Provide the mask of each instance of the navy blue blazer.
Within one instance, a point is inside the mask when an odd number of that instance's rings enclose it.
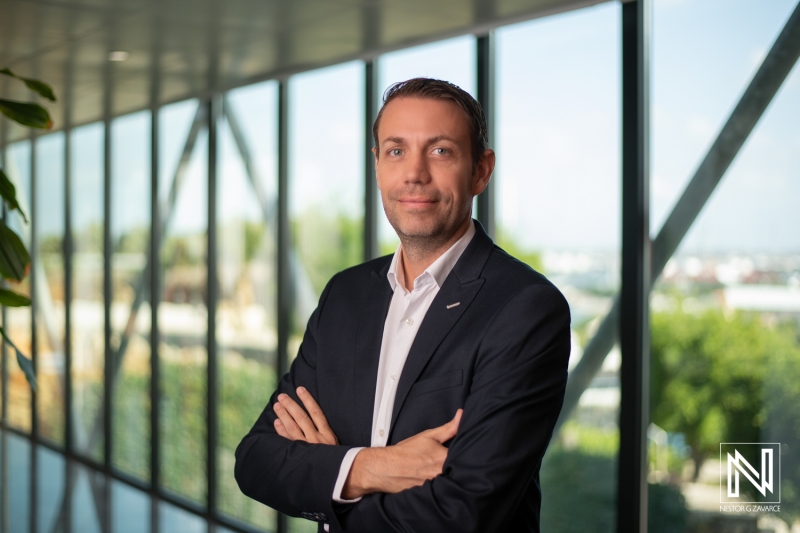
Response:
[[[547,279],[496,246],[476,221],[476,233],[432,302],[414,340],[398,384],[388,445],[450,421],[458,408],[465,408],[457,436],[451,441],[442,474],[422,485],[396,494],[370,494],[354,505],[336,505],[331,498],[343,456],[350,448],[370,445],[375,391],[383,328],[392,294],[387,277],[391,256],[379,258],[340,272],[330,280],[309,323],[297,357],[257,421],[236,450],[235,476],[243,493],[286,514],[315,520],[329,523],[329,530],[355,533],[538,532],[541,497],[537,474],[563,402],[570,348],[570,316],[566,299]],[[339,441],[339,446],[289,441],[275,433],[273,406],[279,393],[285,393],[297,400],[295,389],[302,384],[318,401]]]

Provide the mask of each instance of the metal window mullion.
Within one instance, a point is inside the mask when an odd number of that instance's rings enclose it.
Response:
[[[494,32],[477,37],[476,48],[477,99],[483,110],[487,124],[489,147],[493,146],[495,139],[495,51],[494,43],[495,39]],[[494,178],[491,179],[486,188],[477,198],[477,217],[490,237],[495,238]]]
[[[379,109],[379,97],[378,60],[370,60],[365,63],[365,94],[364,155],[364,199],[365,205],[363,235],[364,241],[363,246],[364,260],[368,261],[379,256],[378,229],[379,206],[378,201],[378,190],[376,180],[374,155],[372,151],[374,144],[372,132],[372,127]]]
[[[647,531],[647,427],[649,415],[649,300],[651,251],[649,233],[649,6],[650,0],[636,0],[622,4],[622,278],[620,301],[619,340],[621,353],[620,382],[621,391],[619,423],[620,440],[618,468],[617,507],[617,532]]]
[[[289,137],[288,132],[288,117],[289,91],[288,80],[280,80],[278,88],[278,194],[277,217],[277,279],[278,287],[277,310],[277,374],[279,380],[288,370],[288,342],[291,329],[292,299],[293,288],[290,257],[291,243],[291,236],[289,215],[288,150]],[[277,533],[286,533],[287,529],[286,515],[278,513]]]
[[[112,402],[114,381],[113,356],[111,345],[112,262],[113,247],[111,230],[112,220],[112,104],[112,87],[111,66],[107,65],[105,69],[104,111],[103,174],[103,211],[104,215],[103,232],[103,259],[104,359],[103,400],[103,463],[105,474],[111,473],[113,441],[112,410]],[[110,483],[104,482],[102,508],[97,510],[101,518],[101,531],[111,531]],[[95,505],[99,505],[97,497]]]
[[[34,132],[30,138],[31,147],[30,156],[30,189],[29,194],[30,202],[28,215],[30,226],[29,252],[31,263],[29,278],[29,282],[31,306],[30,310],[31,322],[31,350],[30,354],[34,376],[38,376],[38,351],[36,313],[39,306],[37,300],[39,296],[36,287],[37,272],[35,267],[39,260],[37,232],[38,215],[36,206],[38,193],[37,188],[38,175],[37,168],[37,136]],[[31,389],[31,431],[32,441],[30,463],[30,533],[37,533],[38,473],[38,463],[35,442],[39,438],[38,423],[38,396],[36,390]]]
[[[30,355],[35,377],[38,370],[38,345],[36,333],[36,311],[38,307],[36,285],[36,265],[39,258],[36,234],[37,226],[36,200],[37,190],[36,184],[37,178],[37,135],[33,132],[30,137],[30,160],[29,191],[25,191],[30,200],[29,211],[30,237],[28,245],[31,264],[28,279],[31,304],[30,311],[31,326],[30,330],[31,340],[31,351]],[[37,405],[38,401],[37,392],[31,388],[31,434],[38,437],[38,428]]]
[[[151,309],[150,342],[151,349],[150,358],[151,373],[150,382],[151,411],[150,416],[150,464],[151,488],[158,488],[160,481],[160,430],[159,426],[160,416],[160,367],[159,352],[160,334],[158,322],[158,309],[161,291],[160,286],[160,245],[161,237],[159,229],[161,226],[159,204],[159,108],[154,108],[151,113],[151,188],[150,203],[151,217],[150,240],[150,303]],[[156,533],[158,529],[158,506],[155,500],[151,498],[151,533]]]
[[[62,256],[64,271],[64,301],[65,305],[64,340],[64,385],[65,449],[67,453],[74,453],[74,420],[72,406],[73,391],[72,368],[72,335],[71,331],[72,317],[71,313],[72,293],[72,257],[73,249],[72,236],[71,181],[72,177],[71,168],[71,132],[69,122],[65,120],[64,161],[64,236],[62,244]],[[65,490],[64,497],[65,503],[62,507],[64,511],[64,527],[66,533],[71,532],[71,492],[68,488],[67,484],[73,474],[69,461],[65,461]],[[72,105],[67,100],[67,106]]]
[[[218,375],[216,333],[216,314],[218,298],[217,267],[217,213],[218,125],[221,114],[222,95],[213,95],[208,102],[208,189],[207,200],[208,204],[207,235],[207,391],[207,502],[209,513],[215,513],[217,505],[217,440],[218,422],[217,417]]]

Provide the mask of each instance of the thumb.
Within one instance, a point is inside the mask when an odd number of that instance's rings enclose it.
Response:
[[[443,444],[456,436],[457,432],[463,412],[463,409],[458,409],[453,419],[441,426],[429,430],[427,436],[435,440],[441,444]]]

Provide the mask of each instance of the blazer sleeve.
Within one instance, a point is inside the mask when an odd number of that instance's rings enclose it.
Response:
[[[287,393],[302,405],[296,394],[296,388],[301,385],[318,399],[316,368],[318,349],[318,334],[320,319],[336,275],[324,289],[317,308],[310,318],[299,352],[288,373],[282,377],[276,390],[251,430],[243,439],[236,450],[235,477],[242,493],[287,515],[336,524],[332,498],[334,487],[342,460],[350,446],[311,444],[300,441],[291,441],[277,434],[273,425],[276,418],[273,408],[279,394]]]
[[[511,519],[533,477],[537,474],[563,402],[570,348],[569,308],[561,293],[551,285],[540,284],[527,287],[511,299],[491,321],[479,347],[474,377],[457,436],[451,441],[442,474],[420,486],[395,494],[371,494],[346,510],[340,510],[340,524],[348,533],[388,532],[419,533],[449,531],[490,533],[503,530]]]

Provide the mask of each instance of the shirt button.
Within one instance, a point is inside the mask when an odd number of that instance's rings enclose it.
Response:
[[[397,375],[396,374],[392,374],[391,377],[392,380],[396,380],[397,379]]]
[[[379,431],[379,436],[382,437],[383,437],[385,433],[383,429],[382,429],[380,430]]]
[[[408,317],[406,320],[407,325],[412,326],[414,322],[412,318]]]

